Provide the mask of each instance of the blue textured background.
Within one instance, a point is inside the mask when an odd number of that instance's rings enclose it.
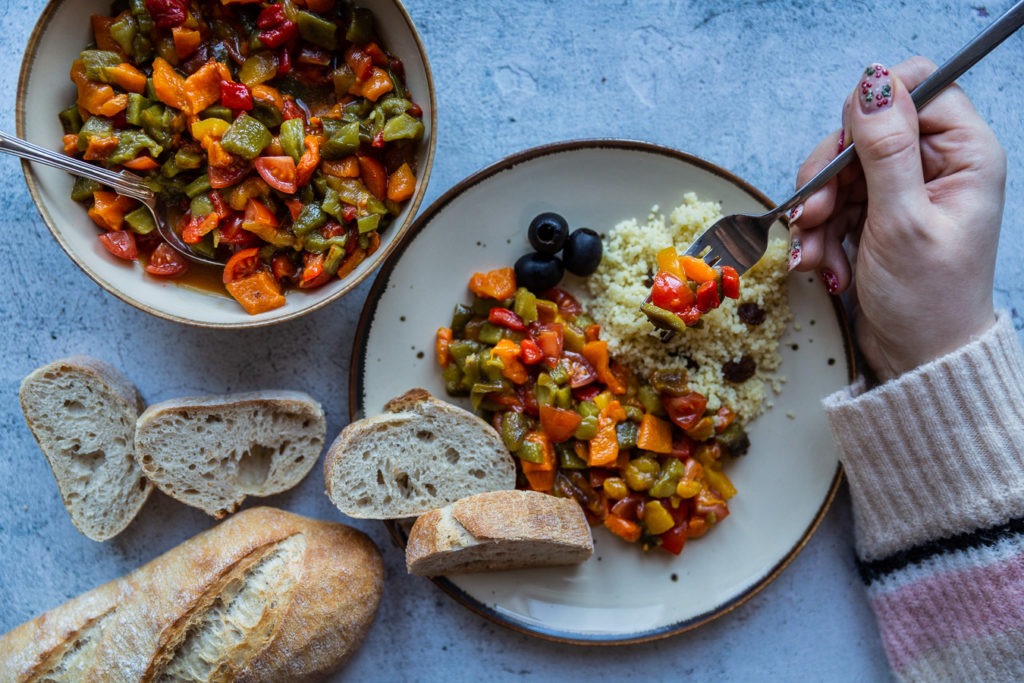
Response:
[[[626,137],[664,144],[707,158],[744,178],[778,200],[791,188],[796,169],[820,137],[838,125],[841,103],[868,62],[894,63],[917,52],[941,61],[1012,3],[944,0],[815,3],[808,0],[672,1],[591,0],[587,2],[410,0],[406,4],[425,41],[438,90],[439,138],[428,202],[465,176],[515,151],[548,142],[587,137]],[[17,160],[0,157],[0,272],[3,276],[0,387],[0,632],[140,564],[211,524],[203,514],[155,494],[125,534],[101,545],[76,532],[59,500],[54,481],[21,416],[16,393],[21,378],[37,366],[72,353],[90,353],[122,368],[150,402],[191,394],[274,387],[306,389],[325,404],[331,438],[347,421],[347,375],[354,328],[368,287],[307,318],[263,331],[219,332],[176,326],[132,309],[99,289],[62,254],[33,208]],[[888,676],[880,643],[854,569],[849,504],[844,490],[805,550],[770,587],[725,617],[692,632],[662,641],[620,648],[585,648],[546,643],[503,629],[463,609],[425,580],[406,576],[401,553],[376,523],[355,523],[378,541],[388,566],[385,598],[365,645],[337,680],[661,680],[677,674],[707,680],[876,681]],[[1016,35],[960,81],[1010,153],[1008,201],[997,274],[996,302],[1006,309],[1021,305],[1024,271],[1020,218],[1024,213],[1024,35]],[[44,0],[0,0],[0,54],[8,55],[0,77],[0,129],[13,132],[18,63]],[[295,492],[262,501],[328,520],[341,518],[323,494],[322,475],[317,467]]]

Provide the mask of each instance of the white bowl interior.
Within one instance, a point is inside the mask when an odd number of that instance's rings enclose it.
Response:
[[[97,230],[83,207],[68,197],[74,180],[68,173],[38,164],[29,164],[26,175],[33,198],[53,235],[73,261],[103,288],[130,304],[160,317],[207,327],[255,327],[290,319],[318,308],[344,295],[381,264],[416,214],[426,188],[433,159],[435,121],[433,89],[429,67],[422,46],[408,16],[397,0],[363,0],[359,4],[372,10],[377,18],[377,27],[388,50],[405,62],[407,84],[416,102],[422,107],[425,132],[418,156],[418,185],[416,194],[382,234],[381,248],[344,280],[337,279],[313,291],[289,291],[285,306],[256,316],[248,315],[232,298],[146,275],[140,265],[122,261],[109,255],[96,238]],[[75,89],[69,78],[70,65],[91,40],[90,15],[110,12],[110,0],[53,0],[45,10],[24,58],[17,102],[18,135],[43,147],[60,151],[62,130],[56,115],[75,100]]]

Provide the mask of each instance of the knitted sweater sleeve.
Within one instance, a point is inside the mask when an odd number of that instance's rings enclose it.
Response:
[[[1024,356],[1008,315],[1001,315],[993,328],[970,344],[897,379],[859,394],[855,385],[825,399],[826,412],[840,451],[852,498],[860,569],[892,669],[899,679],[918,681],[1024,681]]]

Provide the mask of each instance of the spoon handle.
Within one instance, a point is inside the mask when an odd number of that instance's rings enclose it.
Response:
[[[979,33],[916,87],[910,95],[918,111],[1024,24],[1024,0],[1019,0],[1016,4]],[[852,161],[856,153],[855,142],[850,144],[836,157],[792,196],[771,212],[775,216],[784,214],[797,205],[802,203]]]
[[[0,152],[7,153],[22,158],[54,167],[78,176],[88,178],[112,187],[120,194],[144,201],[152,199],[153,193],[145,184],[141,178],[125,172],[118,173],[64,154],[47,149],[0,131]]]

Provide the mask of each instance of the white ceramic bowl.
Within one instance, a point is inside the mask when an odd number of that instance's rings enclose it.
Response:
[[[408,228],[422,201],[432,165],[436,138],[436,102],[431,73],[424,47],[408,14],[399,0],[360,0],[356,4],[369,8],[375,14],[378,31],[387,49],[403,61],[409,90],[422,109],[425,132],[418,151],[418,184],[414,195],[382,235],[381,247],[345,279],[337,279],[313,291],[290,291],[285,306],[256,316],[249,315],[231,298],[146,275],[139,264],[126,263],[108,254],[97,239],[97,228],[87,216],[85,208],[68,197],[74,179],[63,171],[27,162],[23,166],[30,193],[46,225],[67,255],[100,286],[127,303],[156,316],[178,322],[213,328],[257,327],[292,319],[339,299],[366,278],[387,258]],[[71,63],[91,41],[90,15],[110,13],[111,0],[51,0],[44,10],[29,41],[22,64],[17,95],[16,127],[19,136],[49,149],[62,150],[62,130],[56,115],[75,100],[75,89],[68,76]]]

